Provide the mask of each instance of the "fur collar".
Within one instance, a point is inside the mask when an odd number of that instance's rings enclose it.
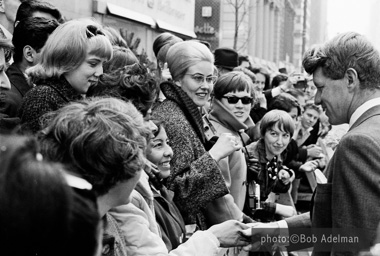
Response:
[[[193,128],[204,145],[206,143],[202,118],[199,108],[187,94],[178,86],[170,81],[161,83],[160,87],[167,100],[173,101],[178,105],[185,115],[187,119]]]

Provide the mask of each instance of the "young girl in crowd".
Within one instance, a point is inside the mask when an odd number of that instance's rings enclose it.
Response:
[[[273,220],[274,214],[279,214],[284,217],[289,217],[295,214],[295,210],[290,206],[286,206],[274,203],[276,193],[287,193],[290,187],[290,183],[294,180],[295,176],[293,171],[282,165],[283,160],[285,156],[285,151],[290,141],[295,129],[294,123],[289,114],[281,110],[270,110],[262,119],[260,127],[261,138],[256,142],[252,143],[246,147],[249,157],[258,160],[259,164],[256,172],[251,172],[251,179],[255,181],[260,187],[260,197],[258,198],[262,204],[262,210],[254,211],[253,218],[263,221],[269,220]]]
[[[154,205],[156,221],[160,227],[162,238],[166,245],[169,251],[176,248],[177,246],[185,241],[186,235],[185,224],[180,212],[172,200],[173,196],[173,192],[167,189],[163,184],[163,180],[169,177],[170,173],[170,162],[173,156],[173,152],[168,143],[168,138],[162,122],[154,121],[158,129],[154,134],[154,135],[147,147],[147,158],[156,168],[150,170],[149,179],[154,196]]]
[[[232,71],[224,74],[218,78],[213,90],[212,109],[209,115],[209,119],[216,132],[217,137],[224,133],[230,133],[236,137],[238,144],[243,145],[250,138],[243,132],[249,127],[255,126],[249,114],[254,100],[253,83],[251,79],[241,71]],[[230,192],[234,199],[234,201],[241,210],[243,210],[246,194],[246,187],[245,183],[247,176],[247,165],[244,154],[242,150],[237,150],[225,158],[221,159],[218,163]]]
[[[37,85],[26,94],[21,106],[19,113],[21,119],[22,131],[35,133],[41,128],[47,117],[45,114],[58,109],[72,101],[80,100],[87,91],[89,87],[95,85],[103,71],[103,62],[110,59],[112,55],[112,47],[109,40],[102,31],[101,26],[91,19],[80,19],[69,21],[59,26],[49,37],[41,53],[40,62],[35,66],[27,70],[27,73],[33,83]]]

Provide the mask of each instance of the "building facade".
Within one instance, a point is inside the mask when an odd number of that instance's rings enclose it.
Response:
[[[197,35],[197,39],[209,42],[212,50],[213,50],[219,47],[219,42],[221,35],[222,31],[220,27],[221,16],[220,18],[221,11],[220,9],[222,5],[220,0],[195,0],[195,12],[194,31]]]
[[[306,47],[308,48],[313,45],[317,44],[321,44],[325,42],[328,38],[327,27],[328,29],[327,16],[327,1],[329,0],[320,0],[316,1],[310,1],[310,31],[308,32],[309,36],[309,43]]]
[[[198,39],[206,40],[212,44],[212,50],[219,47],[228,47],[233,48],[241,54],[250,56],[253,63],[262,65],[276,72],[279,67],[286,67],[293,70],[294,49],[293,51],[294,37],[294,23],[296,14],[295,7],[292,0],[241,0],[237,1],[225,0],[195,0],[195,29]],[[202,9],[212,9],[212,14],[208,17],[202,16]],[[201,31],[197,28],[205,28]]]
[[[177,35],[184,39],[188,39],[197,38],[194,32],[195,0],[83,0],[79,1],[75,0],[67,0],[63,1],[57,0],[48,0],[63,12],[67,20],[85,17],[93,17],[104,25],[112,27],[128,37],[133,33],[133,37],[132,41],[139,40],[140,42],[136,52],[140,53],[143,51],[147,53],[149,60],[155,59],[152,47],[155,37],[160,33],[167,31]]]
[[[59,8],[68,20],[83,17],[93,17],[103,24],[114,28],[128,37],[133,36],[132,42],[139,39],[140,43],[137,52],[146,52],[149,59],[155,60],[152,48],[153,41],[158,34],[165,31],[171,32],[184,39],[190,39],[195,38],[209,42],[212,50],[221,47],[230,47],[235,49],[241,54],[250,56],[252,62],[265,66],[275,72],[279,68],[286,67],[288,72],[301,70],[301,61],[303,53],[310,45],[324,40],[326,33],[326,0],[313,1],[309,0],[171,0],[70,0],[63,1],[55,0],[49,1]]]
[[[293,52],[293,63],[295,66],[297,72],[301,72],[302,63],[302,59],[303,53],[305,49],[305,44],[308,44],[309,39],[309,35],[308,31],[310,31],[310,25],[308,17],[310,17],[310,0],[294,0],[293,4],[294,4],[296,14],[295,19],[294,26],[294,30],[293,37],[294,35]]]

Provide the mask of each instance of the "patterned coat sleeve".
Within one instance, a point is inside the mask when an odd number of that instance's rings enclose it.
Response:
[[[204,148],[202,143],[189,123],[183,113],[175,103],[170,102],[161,104],[153,113],[153,117],[164,121],[166,130],[174,155],[171,164],[171,175],[168,180],[168,188],[174,191],[175,195],[174,200],[178,208],[180,209],[186,223],[194,223],[195,219],[195,215],[205,208],[208,204],[216,199],[228,194],[228,190],[220,170],[216,162]]]
[[[24,98],[21,106],[19,112],[19,116],[21,119],[21,127],[22,131],[30,131],[33,133],[35,133],[42,128],[40,124],[42,116],[47,113],[51,111],[57,110],[62,103],[61,103],[54,90],[46,86],[38,86],[29,91]]]

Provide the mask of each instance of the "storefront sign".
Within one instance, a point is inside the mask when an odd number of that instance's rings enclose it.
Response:
[[[195,26],[194,31],[196,33],[212,35],[215,34],[215,28],[213,27],[208,23],[204,23],[203,26]]]

